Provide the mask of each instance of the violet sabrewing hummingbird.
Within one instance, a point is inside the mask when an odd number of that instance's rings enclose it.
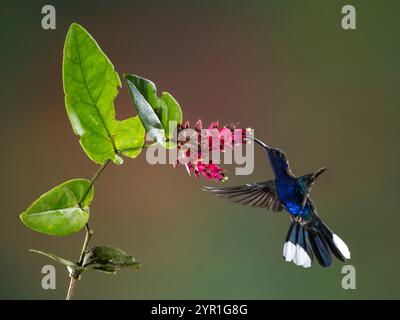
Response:
[[[279,213],[284,209],[290,214],[291,222],[286,238],[283,250],[283,256],[287,262],[293,261],[297,265],[307,268],[311,267],[314,255],[321,266],[328,267],[332,265],[332,254],[344,262],[350,258],[350,252],[347,246],[341,238],[332,232],[330,228],[322,221],[310,196],[311,187],[315,181],[326,169],[322,168],[311,174],[304,175],[298,178],[291,172],[287,158],[284,152],[279,149],[270,147],[263,142],[253,137],[247,137],[261,146],[265,150],[275,176],[274,180],[231,187],[203,187],[203,190],[208,191],[219,197],[248,206],[266,208]]]

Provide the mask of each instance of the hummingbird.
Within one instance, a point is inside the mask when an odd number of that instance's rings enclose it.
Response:
[[[260,140],[253,137],[248,137],[264,149],[275,176],[274,180],[267,181],[230,187],[203,187],[202,189],[227,200],[244,205],[255,207],[266,208],[275,212],[280,212],[284,210],[289,213],[291,222],[283,248],[283,256],[286,261],[307,268],[311,267],[314,256],[322,267],[328,267],[332,265],[332,254],[339,260],[344,262],[350,258],[350,252],[345,242],[328,227],[319,216],[310,195],[311,188],[319,176],[327,170],[323,167],[315,172],[298,177],[292,173],[285,153],[280,149],[270,147]]]

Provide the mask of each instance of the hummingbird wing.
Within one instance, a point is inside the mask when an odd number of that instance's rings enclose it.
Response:
[[[309,197],[312,188],[314,183],[318,177],[319,176],[327,170],[324,166],[317,171],[311,174],[304,175],[296,179],[299,183],[303,190],[304,196],[302,204],[302,208],[304,208]]]
[[[308,174],[297,178],[302,190],[301,191],[303,195],[304,193],[302,204],[302,208],[304,208],[309,197],[311,190],[312,187],[315,181],[315,180],[312,179],[313,175],[314,174]]]
[[[218,197],[226,199],[233,202],[248,206],[255,207],[266,208],[276,212],[279,212],[283,210],[283,206],[279,200],[276,189],[275,180],[271,180],[269,181],[256,183],[252,184],[248,184],[240,186],[226,187],[203,187],[202,190],[210,192]]]

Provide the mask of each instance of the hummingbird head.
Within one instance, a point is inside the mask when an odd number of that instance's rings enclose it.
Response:
[[[253,137],[248,137],[245,138],[248,139],[252,140],[261,146],[267,153],[273,169],[276,175],[278,175],[284,172],[286,174],[292,175],[287,158],[284,152],[278,148],[274,148],[270,147],[266,144],[260,140]]]
[[[289,164],[286,156],[284,152],[277,148],[273,148],[269,147],[266,149],[272,166],[275,172],[279,172],[283,171],[287,172],[289,169]]]
[[[287,162],[287,158],[285,153],[281,150],[277,148],[273,148],[269,147],[267,148],[267,152],[271,161],[278,162]]]
[[[287,159],[285,153],[281,150],[277,148],[268,148],[268,154],[274,159],[282,159],[286,161],[287,161]]]

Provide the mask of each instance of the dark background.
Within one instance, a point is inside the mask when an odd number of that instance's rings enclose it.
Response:
[[[93,273],[85,273],[76,293],[76,298],[143,299],[214,299],[399,298],[398,266],[400,262],[398,236],[400,219],[398,210],[399,108],[399,51],[400,3],[396,1],[263,1],[1,1],[0,20],[0,95],[1,99],[0,116],[1,155],[0,297],[24,299],[64,299],[69,279],[63,266],[57,265],[57,290],[44,291],[41,287],[41,266],[54,262],[28,252],[29,248],[49,251],[70,259],[78,259],[84,232],[65,238],[45,236],[27,229],[19,220],[18,214],[41,194],[69,178],[91,178],[97,167],[86,156],[73,133],[65,111],[61,74],[62,48],[68,26],[73,22],[79,22],[93,35],[120,73],[127,72],[141,75],[153,80],[159,89],[171,92],[181,104],[185,118],[193,123],[200,117],[205,121],[238,122],[245,127],[253,127],[260,138],[285,150],[289,157],[294,173],[305,174],[325,165],[330,170],[318,182],[312,193],[321,216],[348,244],[352,253],[351,263],[357,270],[357,290],[343,290],[341,284],[343,264],[338,262],[328,270],[315,265],[307,270],[282,261],[282,247],[289,223],[288,216],[239,206],[211,197],[199,190],[207,181],[187,176],[185,168],[147,164],[144,153],[135,160],[126,160],[124,166],[110,166],[98,182],[91,210],[91,225],[95,231],[92,244],[109,244],[123,248],[144,264],[139,274],[123,271],[115,276]],[[234,176],[234,167],[228,165],[229,185],[269,179],[272,175],[260,150],[256,150],[256,167],[252,176]],[[355,5],[357,12],[357,31],[341,29],[341,7],[346,4]],[[41,27],[41,7],[52,3],[57,9],[57,29],[45,31]],[[121,119],[134,114],[125,86],[116,100],[117,115]]]

